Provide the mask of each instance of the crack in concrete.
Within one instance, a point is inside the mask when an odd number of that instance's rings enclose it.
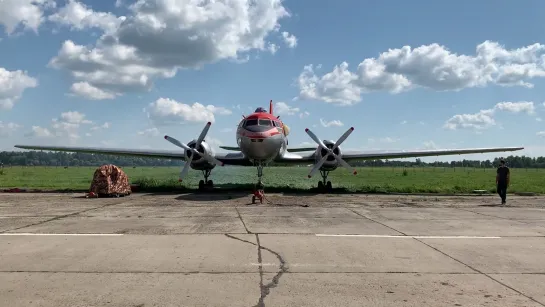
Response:
[[[415,240],[436,251],[457,262],[478,273],[507,288],[532,301],[542,306],[545,306],[545,304],[537,300],[532,297],[527,295],[516,289],[494,278],[488,274],[477,269],[462,261],[457,259],[446,253],[431,245],[424,242],[423,241],[416,238],[412,238]]]
[[[385,224],[374,220],[362,214],[361,214],[354,210],[347,208],[348,210],[361,217],[375,223],[379,224],[392,230],[399,233],[404,236],[407,236],[407,234],[396,229]]]
[[[270,289],[278,286],[280,279],[283,274],[287,272],[286,263],[282,256],[278,253],[266,247],[260,246],[259,235],[256,234],[256,238],[258,243],[259,249],[264,249],[276,256],[280,263],[280,269],[277,273],[272,279],[271,282],[266,285],[262,285],[261,281],[261,296],[258,303],[252,307],[264,307],[265,305],[264,301],[266,297],[270,294]],[[260,260],[260,264],[262,263]],[[259,266],[262,267],[262,265]]]
[[[7,232],[19,230],[25,228],[40,225],[49,222],[58,220],[64,218],[73,216],[90,211],[104,208],[116,205],[123,203],[124,202],[120,202],[120,203],[109,204],[97,207],[95,207],[76,212],[68,214],[57,216],[53,218],[38,222],[23,226],[15,228],[2,231],[0,231],[0,233],[7,233]]]
[[[287,272],[286,262],[282,256],[279,253],[261,245],[259,235],[255,234],[257,244],[228,234],[224,235],[228,237],[257,247],[260,279],[259,285],[260,291],[260,297],[257,304],[251,307],[265,307],[265,299],[270,293],[271,288],[275,288],[279,283],[280,279],[283,274]],[[267,251],[274,255],[279,260],[280,266],[279,270],[268,284],[263,284],[264,275],[263,268],[262,255],[261,251],[262,249]]]
[[[235,211],[236,211],[238,216],[244,227],[247,233],[250,234],[252,233],[247,227],[238,209],[238,208],[235,207]]]

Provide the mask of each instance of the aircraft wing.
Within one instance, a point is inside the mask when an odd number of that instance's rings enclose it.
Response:
[[[378,152],[353,152],[355,151],[342,153],[342,159],[348,162],[353,161],[387,159],[396,159],[416,157],[436,156],[470,154],[494,152],[501,152],[516,151],[524,149],[524,147],[498,147],[494,148],[480,148],[458,149],[423,150],[417,151],[408,151],[390,152],[386,151]],[[285,163],[292,163],[296,164],[303,163],[314,162],[314,152],[304,155],[289,153],[279,159],[278,162]]]
[[[375,152],[371,153],[359,152],[351,152],[343,153],[342,158],[347,161],[362,160],[391,159],[398,158],[396,159],[416,157],[437,156],[453,155],[472,154],[480,153],[499,152],[516,151],[524,149],[524,147],[499,147],[495,148],[479,148],[457,149],[422,150],[418,151],[384,152]]]
[[[185,160],[185,153],[181,150],[171,151],[173,150],[142,150],[136,149],[114,148],[86,147],[56,146],[23,145],[15,145],[14,147],[23,149],[44,150],[54,151],[75,152],[91,153],[106,154],[128,156],[135,156],[153,158],[174,159]],[[215,154],[214,157],[222,162],[226,165],[245,165],[250,163],[241,153],[229,153],[227,154]]]

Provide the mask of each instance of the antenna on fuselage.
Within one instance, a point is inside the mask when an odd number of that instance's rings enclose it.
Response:
[[[273,103],[271,99],[270,102],[270,107],[269,111],[272,116],[273,114]]]

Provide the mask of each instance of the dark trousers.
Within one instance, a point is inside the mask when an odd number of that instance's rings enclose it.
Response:
[[[506,200],[506,196],[507,184],[505,183],[499,182],[497,185],[497,192],[501,198],[502,202],[505,202]]]

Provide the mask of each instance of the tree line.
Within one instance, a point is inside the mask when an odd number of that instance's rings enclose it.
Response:
[[[0,163],[4,166],[96,166],[107,164],[112,164],[120,166],[178,166],[183,165],[184,161],[172,159],[165,159],[124,156],[102,154],[80,153],[55,152],[35,151],[22,152],[16,151],[4,151],[0,153]],[[469,160],[425,162],[418,158],[412,161],[402,160],[376,160],[356,161],[349,164],[359,167],[466,167],[489,168],[498,167],[500,158],[498,157],[492,160]],[[516,156],[511,156],[504,157],[508,166],[514,168],[545,168],[545,157],[538,157]],[[270,166],[284,166],[280,163],[276,163]]]

